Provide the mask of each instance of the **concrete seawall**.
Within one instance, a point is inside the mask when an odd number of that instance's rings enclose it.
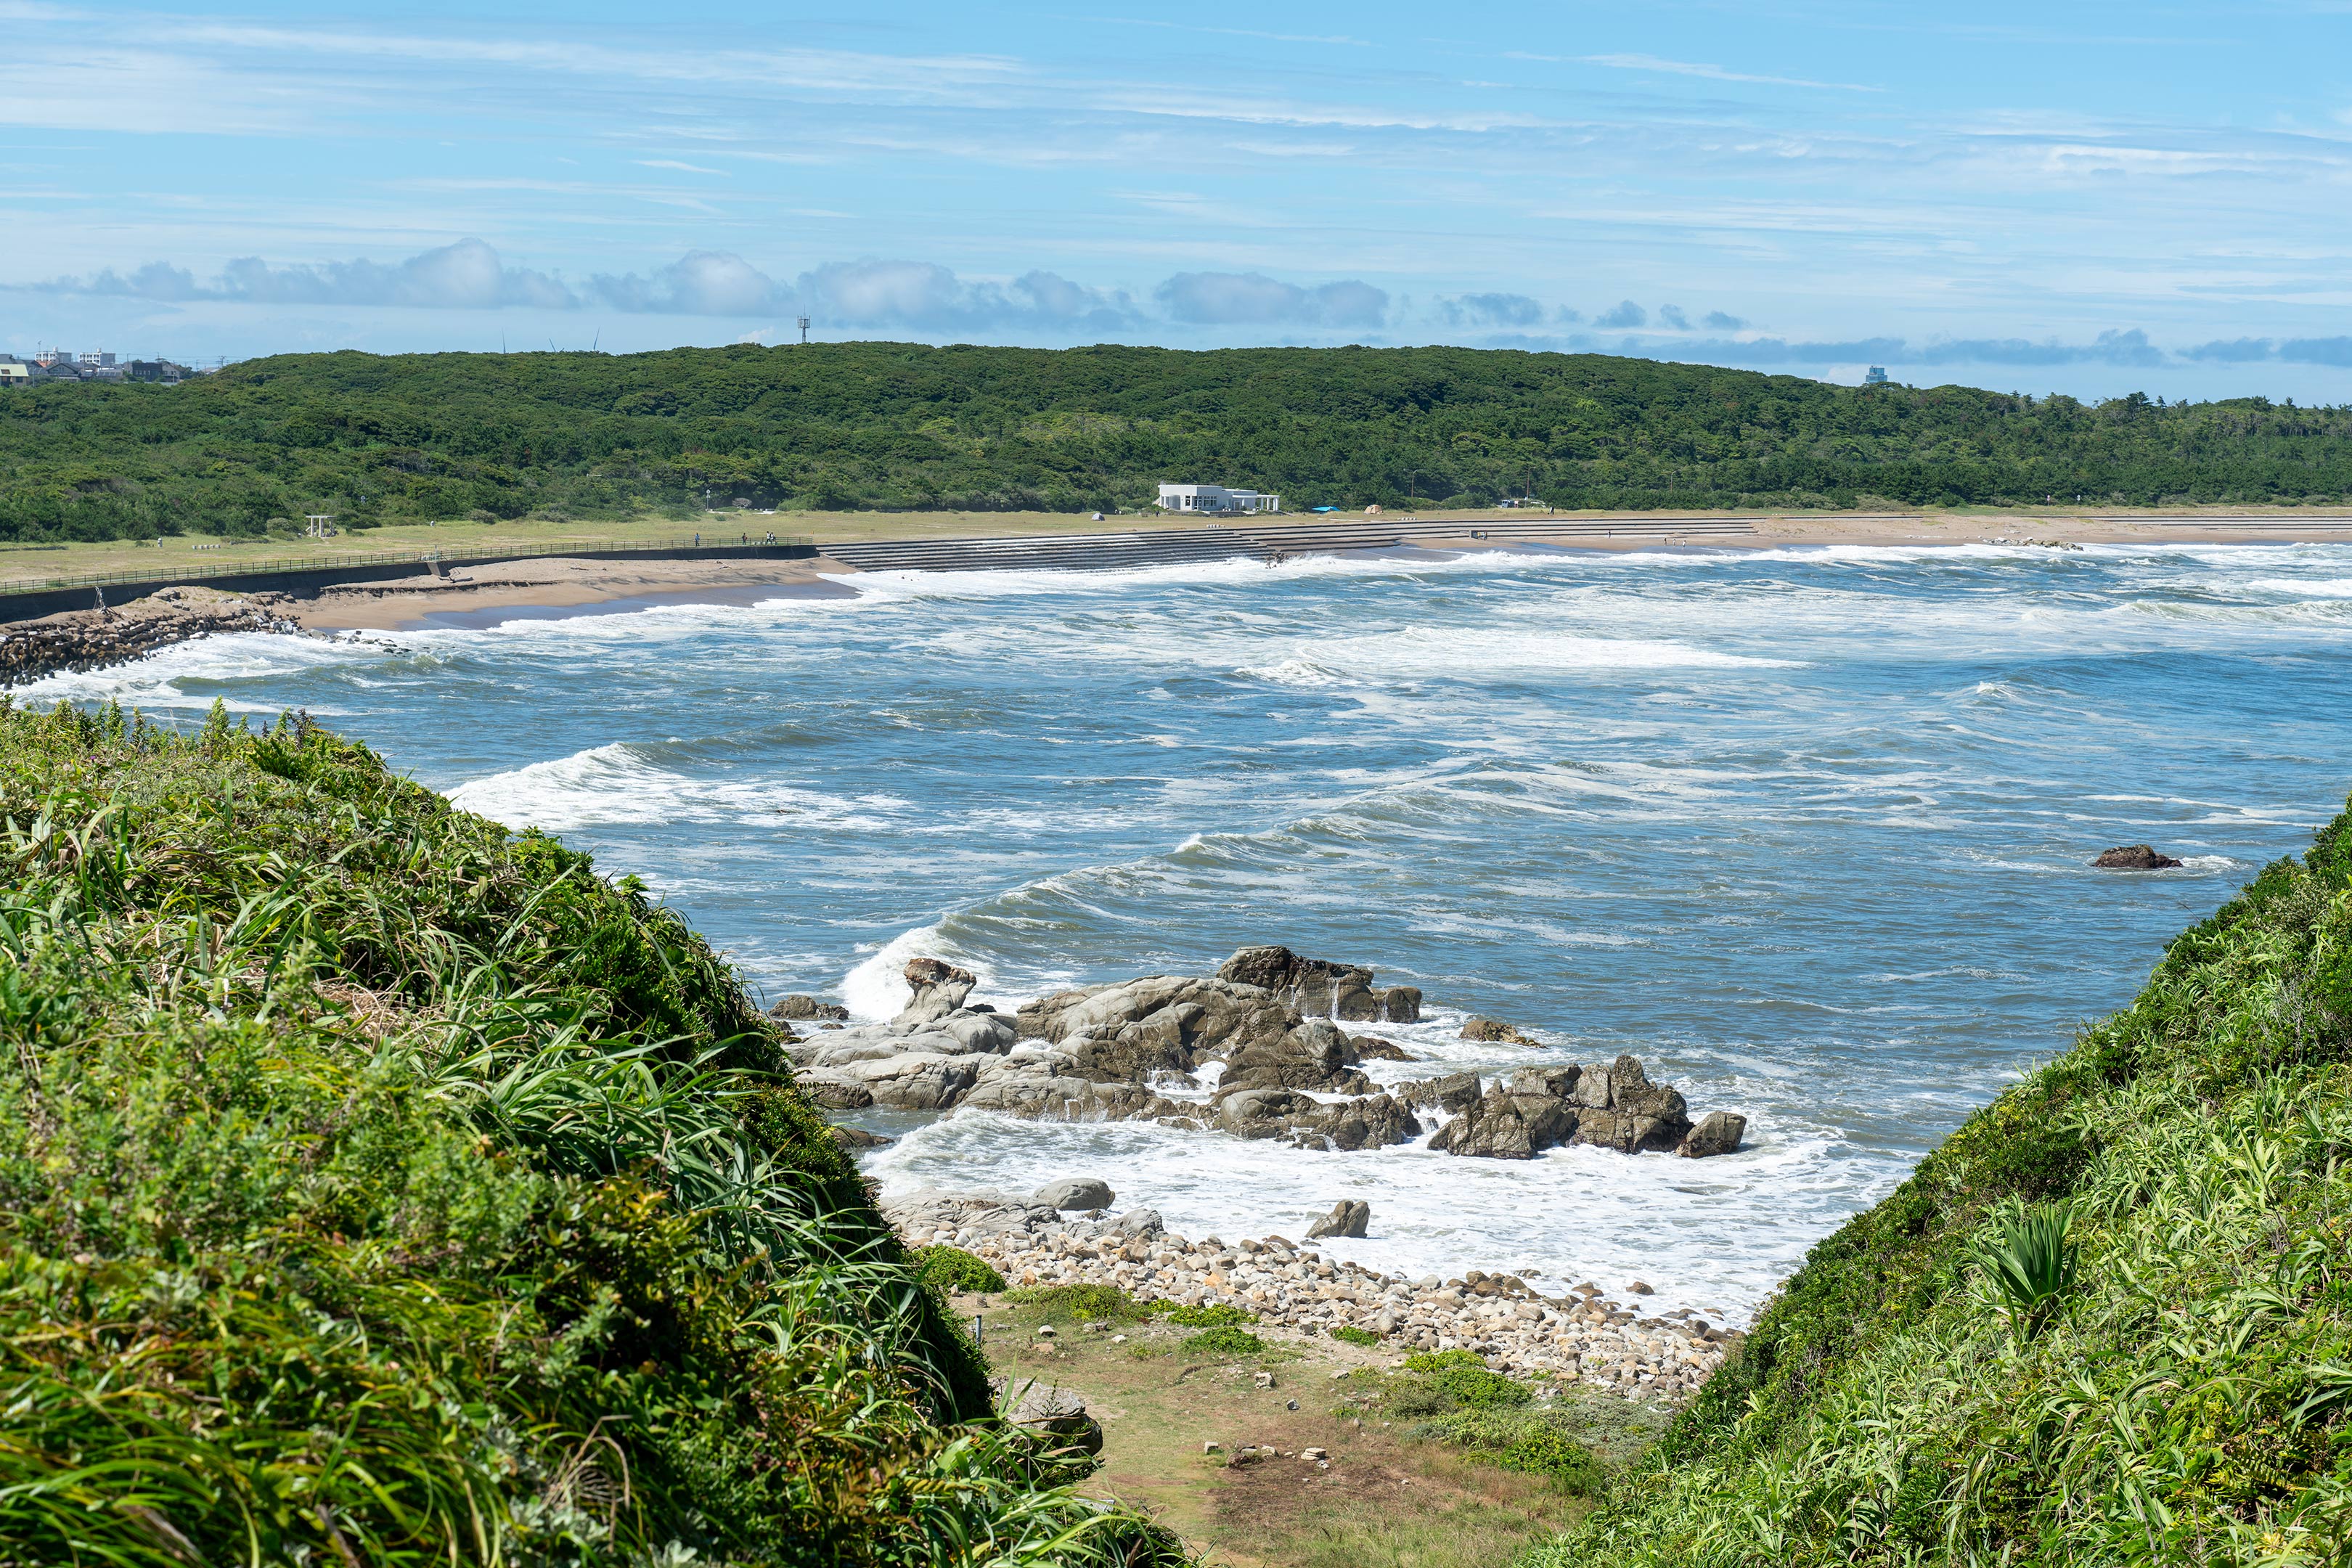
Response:
[[[0,625],[99,607],[100,594],[107,607],[119,607],[171,586],[197,585],[228,594],[278,593],[299,599],[314,597],[324,589],[345,584],[410,579],[434,569],[429,562],[421,559],[237,573],[160,574],[149,579],[64,585],[0,595]],[[442,564],[474,567],[532,559],[667,561],[811,559],[819,552],[806,542],[728,546],[592,549],[461,557]]]

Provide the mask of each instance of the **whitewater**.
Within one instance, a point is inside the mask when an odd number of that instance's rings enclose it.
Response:
[[[866,574],[843,578],[854,596],[796,595],[308,639],[245,634],[185,645],[110,671],[50,678],[24,697],[123,702],[189,724],[217,699],[242,714],[307,709],[469,809],[592,849],[608,873],[635,872],[708,934],[765,995],[810,990],[877,1019],[898,1007],[904,959],[929,952],[972,969],[1000,1008],[1065,985],[1158,973],[1209,973],[1239,945],[1277,942],[1424,991],[1424,1023],[1376,1028],[1424,1060],[1369,1065],[1377,1080],[1634,1055],[1693,1104],[1749,1116],[1746,1150],[1702,1163],[1569,1148],[1525,1163],[1458,1159],[1419,1147],[1328,1154],[1146,1124],[1041,1125],[976,1114],[858,1116],[897,1141],[866,1162],[887,1195],[921,1186],[1024,1190],[1060,1174],[1097,1175],[1189,1237],[1291,1235],[1343,1196],[1372,1204],[1372,1234],[1337,1251],[1416,1275],[1476,1267],[1657,1288],[1661,1301],[1744,1318],[1837,1223],[1876,1199],[1998,1088],[2133,995],[2167,942],[2340,807],[2352,779],[2352,545],[2248,546],[1389,553],[1113,573]],[[2143,841],[2185,858],[2177,872],[2094,872],[2099,849]],[[1542,1051],[1454,1039],[1467,1015],[1504,1018],[1549,1043]]]

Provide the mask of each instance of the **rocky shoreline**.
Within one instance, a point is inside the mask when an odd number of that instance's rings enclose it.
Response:
[[[1458,1279],[1420,1278],[1369,1269],[1278,1236],[1228,1243],[1212,1236],[1194,1241],[1167,1233],[1153,1210],[1110,1214],[1111,1191],[1101,1183],[1065,1182],[1026,1198],[920,1192],[885,1205],[885,1212],[911,1246],[952,1245],[988,1260],[1013,1287],[1098,1284],[1114,1287],[1139,1300],[1232,1306],[1302,1334],[1328,1336],[1344,1328],[1377,1337],[1381,1348],[1395,1352],[1472,1349],[1500,1373],[1588,1387],[1632,1400],[1685,1401],[1745,1339],[1687,1308],[1649,1317],[1588,1280],[1551,1294],[1524,1277],[1472,1270]],[[1100,1198],[1102,1205],[1072,1215],[1058,1205]],[[1622,1293],[1638,1301],[1651,1288],[1636,1279]]]
[[[1679,1090],[1650,1080],[1637,1058],[1622,1055],[1608,1065],[1530,1067],[1491,1081],[1464,1071],[1380,1089],[1360,1068],[1366,1059],[1414,1060],[1393,1041],[1344,1031],[1340,1023],[1418,1022],[1423,996],[1413,987],[1376,988],[1372,970],[1302,957],[1278,945],[1240,949],[1213,977],[1156,976],[1070,990],[1026,1003],[1012,1017],[967,1002],[976,977],[933,957],[908,962],[909,1005],[888,1023],[851,1028],[808,996],[787,997],[772,1011],[782,1023],[817,1022],[786,1046],[803,1089],[826,1108],[940,1110],[966,1107],[1027,1118],[1071,1121],[1139,1120],[1317,1150],[1351,1152],[1408,1142],[1436,1128],[1430,1147],[1463,1157],[1524,1159],[1567,1143],[1702,1157],[1737,1151],[1746,1118],[1717,1110],[1694,1122]],[[1464,1037],[1541,1047],[1507,1026],[1473,1018]]]
[[[232,594],[198,586],[173,586],[131,601],[119,607],[68,612],[0,627],[0,687],[26,684],[53,673],[86,671],[117,664],[162,647],[220,632],[252,631],[295,633],[303,629],[287,612],[293,600],[279,593]]]

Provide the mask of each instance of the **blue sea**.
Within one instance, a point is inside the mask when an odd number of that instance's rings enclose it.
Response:
[[[868,1159],[884,1187],[1025,1188],[1056,1174],[1097,1174],[1189,1236],[1291,1236],[1342,1196],[1372,1204],[1371,1235],[1339,1250],[1416,1273],[1478,1267],[1658,1288],[1661,1302],[1746,1316],[1824,1234],[1875,1199],[1999,1088],[2134,994],[2168,942],[2339,809],[2352,780],[2352,546],[2232,546],[1394,553],[1130,572],[849,574],[818,591],[313,639],[238,635],[172,648],[117,670],[48,679],[31,697],[121,700],[189,723],[216,699],[255,715],[303,707],[471,809],[593,849],[607,872],[636,872],[724,950],[764,994],[809,990],[877,1018],[897,1008],[904,959],[931,952],[974,969],[1000,1007],[1075,983],[1213,969],[1239,945],[1276,942],[1424,990],[1428,1021],[1380,1030],[1426,1060],[1374,1066],[1381,1079],[1634,1054],[1693,1104],[1749,1116],[1748,1149],[1710,1162],[1567,1150],[1525,1163],[1456,1159],[1419,1147],[1323,1154],[1145,1124],[1038,1125],[979,1115],[867,1117],[898,1140]],[[2168,873],[2093,871],[2100,849],[2145,840],[2187,861]],[[1466,1015],[1501,1017],[1549,1043],[1543,1051],[1454,1039]]]

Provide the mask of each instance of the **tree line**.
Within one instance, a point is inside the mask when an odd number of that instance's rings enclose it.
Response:
[[[1842,387],[1798,377],[1622,358],[1454,348],[1181,351],[1109,345],[1056,351],[866,342],[602,353],[290,354],[245,362],[181,386],[60,382],[0,393],[0,540],[34,541],[273,532],[324,510],[347,526],[448,519],[611,518],[744,502],[789,510],[1134,510],[1150,504],[1160,480],[1207,481],[1281,492],[1288,508],[1485,504],[1519,495],[1573,509],[1815,508],[2064,502],[2117,505],[2336,502],[2352,491],[2352,410],[2250,399],[2171,405],[2137,394],[2096,405],[1960,387]]]

